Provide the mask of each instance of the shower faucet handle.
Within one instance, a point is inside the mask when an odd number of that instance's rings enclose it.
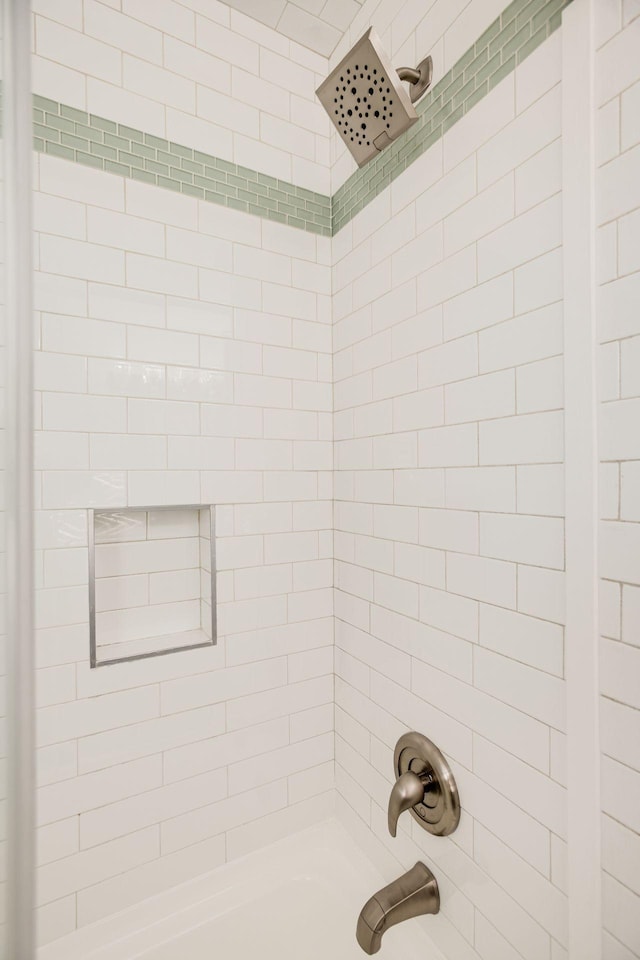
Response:
[[[408,770],[397,779],[391,791],[388,808],[388,828],[392,837],[396,837],[398,819],[402,813],[423,802],[425,794],[425,783],[418,775]]]
[[[414,731],[402,735],[398,741],[394,753],[394,770],[396,781],[391,792],[388,810],[388,825],[391,836],[396,837],[398,819],[403,812],[409,810],[413,818],[427,831],[437,836],[447,836],[457,828],[461,812],[459,794],[453,773],[445,757],[433,742],[420,733]]]

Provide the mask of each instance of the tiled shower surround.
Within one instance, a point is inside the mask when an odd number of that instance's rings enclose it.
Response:
[[[563,588],[564,551],[563,492],[562,282],[560,36],[552,37],[334,238],[334,315],[336,771],[338,790],[355,813],[408,869],[421,854],[433,863],[444,893],[442,915],[429,928],[447,957],[560,957],[566,942],[565,866]],[[401,819],[400,840],[388,837],[385,809],[392,782],[392,747],[405,728],[424,728],[450,758],[464,803],[460,829],[447,843],[424,832],[410,819]]]
[[[36,301],[39,341],[36,357],[39,752],[39,917],[41,941],[50,941],[327,815],[334,809],[331,287],[331,238],[67,159],[35,152]],[[299,129],[289,118],[290,109],[314,116],[313,94],[322,61],[291,44],[266,28],[254,27],[243,17],[207,0],[210,20],[174,3],[125,3],[123,13],[100,3],[58,3],[54,23],[49,1],[36,5],[34,87],[59,105],[58,128],[89,115],[117,119],[133,140],[142,129],[158,148],[184,142],[230,166],[244,164],[312,191],[316,188],[315,146],[328,157],[328,137]],[[88,659],[87,508],[215,503],[217,538],[218,646],[90,670]],[[263,113],[239,99],[254,99],[252,71],[259,62],[264,75],[258,93],[275,113]],[[187,113],[190,91],[194,102],[197,82],[199,117]],[[228,105],[223,128],[208,120]],[[122,66],[128,89],[119,87]]]
[[[368,204],[521,63],[561,25],[561,12],[572,0],[514,0],[418,103],[419,122],[374,161],[348,178],[332,198],[204,152],[38,95],[34,99],[34,149],[71,161],[283,223],[326,236],[335,233]]]
[[[50,941],[316,820],[337,809],[365,846],[374,835],[405,868],[423,857],[438,875],[444,909],[426,924],[447,960],[562,960],[567,957],[565,777],[561,143],[561,2],[474,0],[367,0],[329,62],[215,0],[62,0],[35,0],[34,83],[49,140],[36,130],[37,457],[40,939]],[[145,661],[88,669],[87,509],[215,502],[218,540],[218,646]],[[432,53],[439,82],[421,116],[454,84],[437,136],[421,122],[373,165],[357,172],[314,97],[315,87],[371,22],[396,65]],[[419,729],[437,742],[451,760],[464,802],[460,830],[448,840],[431,838],[403,816],[394,842],[385,832],[393,746],[407,728]],[[627,811],[610,809],[605,798],[605,892],[621,887],[631,917],[638,913],[633,849],[639,825]],[[603,95],[603,123],[621,170],[638,134],[630,119],[637,72]],[[637,643],[624,628],[637,570],[604,572],[622,588],[622,634],[614,615],[603,631],[615,647],[606,697],[614,702]],[[629,0],[606,0],[599,42],[633,44],[640,21]],[[631,283],[623,238],[631,233],[637,197],[603,216],[603,234],[614,219],[620,266],[604,282]],[[635,937],[612,908],[606,917],[605,960],[640,956]],[[613,337],[624,360],[610,409],[634,402],[626,386],[635,329]],[[630,538],[636,524],[623,482],[621,513],[609,514]],[[614,756],[618,776],[637,790],[637,758]],[[639,704],[628,697],[619,722],[633,725]],[[466,89],[473,48],[474,71],[496,67]],[[632,440],[605,460],[635,456]]]

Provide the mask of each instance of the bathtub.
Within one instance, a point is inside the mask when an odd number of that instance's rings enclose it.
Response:
[[[355,941],[355,927],[359,911],[371,894],[387,882],[337,819],[332,819],[289,837],[129,909],[109,919],[80,930],[37,951],[39,960],[210,960],[214,957],[226,960],[364,960],[365,956]],[[422,930],[419,922],[408,922],[388,930],[378,956],[383,960],[441,960],[442,956]]]

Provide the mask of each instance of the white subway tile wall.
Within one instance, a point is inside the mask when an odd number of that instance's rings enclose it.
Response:
[[[423,856],[434,868],[445,895],[441,916],[429,919],[428,931],[450,960],[504,956],[546,960],[567,955],[567,905],[560,869],[565,856],[563,584],[564,566],[562,364],[560,43],[555,34],[486,97],[483,108],[492,115],[490,130],[471,111],[334,237],[333,246],[335,457],[336,777],[344,815],[372,831],[405,868]],[[393,778],[393,748],[400,731],[418,728],[437,742],[451,761],[463,799],[461,830],[446,841],[424,833],[409,817],[400,819],[400,842],[388,839],[385,810]],[[382,3],[381,31],[412,60],[433,37],[409,31],[425,10]],[[437,3],[423,22],[464,45],[468,17],[479,34],[496,13],[483,4],[458,4],[454,12]],[[521,104],[517,93],[534,73],[537,86]]]
[[[640,564],[640,501],[638,497],[640,461],[637,398],[640,392],[640,317],[638,308],[640,287],[640,198],[637,173],[640,162],[640,128],[639,124],[640,68],[637,52],[640,41],[640,9],[637,4],[611,0],[597,18],[596,63],[598,163],[596,186],[599,280],[597,305],[600,343],[601,550],[601,696],[603,920],[603,959],[640,957],[640,885],[637,878],[640,859],[640,697],[637,690],[640,673]]]
[[[40,153],[35,158],[37,467],[39,940],[44,944],[329,814],[333,808],[333,677],[331,240]],[[326,73],[326,61],[213,0],[205,18],[198,3],[87,3],[34,5],[34,89],[69,104],[201,148],[302,185],[328,192],[328,120],[320,114],[303,136],[291,111],[313,110],[314,87]],[[217,539],[218,645],[150,659],[89,669],[87,508],[216,503]],[[114,595],[99,594],[103,621],[108,607],[128,607],[126,624],[108,625],[118,640],[146,632],[139,615],[155,605],[160,632],[200,621],[198,557],[177,557],[177,539],[152,544],[153,572],[100,566]],[[170,543],[170,558],[157,556]]]
[[[556,31],[331,239],[42,154],[35,159],[37,360],[39,941],[48,942],[312,822],[333,809],[334,763],[340,813],[359,837],[374,834],[402,867],[424,858],[438,873],[444,909],[427,927],[448,960],[567,960],[564,668],[564,536],[560,36]],[[221,2],[98,0],[50,5],[34,2],[34,89],[57,100],[328,195],[347,179],[353,163],[313,96],[330,67],[326,59]],[[605,922],[603,960],[640,957],[638,862],[640,776],[637,672],[640,578],[638,401],[640,373],[638,188],[639,12],[636,0],[605,0],[598,21],[598,312],[601,336],[603,877]],[[93,670],[88,666],[87,507],[217,503],[219,646]],[[440,78],[501,14],[503,2],[364,0],[330,60],[332,66],[372,21],[394,61],[412,64],[430,52]],[[424,731],[449,755],[463,798],[463,822],[451,840],[432,839],[403,816],[397,841],[387,836],[385,810],[392,779],[392,746],[408,727]],[[154,595],[170,604],[183,587],[159,574]],[[123,586],[132,609],[141,596],[134,572]],[[549,0],[539,16],[557,21],[564,0]]]
[[[295,26],[290,27],[290,39],[216,0],[208,4],[167,0],[124,0],[108,5],[100,0],[80,0],[76,3],[34,3],[33,62],[33,87],[35,92],[103,118],[115,118],[122,124],[170,140],[320,193],[330,193],[329,151],[330,121],[315,100],[315,89],[327,73],[327,59],[298,43]],[[323,24],[338,40],[340,33],[331,25]]]

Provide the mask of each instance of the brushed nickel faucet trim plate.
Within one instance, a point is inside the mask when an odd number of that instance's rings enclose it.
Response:
[[[454,832],[459,823],[461,810],[458,790],[454,776],[445,757],[434,743],[418,732],[408,732],[398,740],[394,754],[394,768],[397,779],[391,793],[388,811],[388,825],[390,834],[395,837],[399,815],[407,809],[424,829],[437,836],[446,836]]]

